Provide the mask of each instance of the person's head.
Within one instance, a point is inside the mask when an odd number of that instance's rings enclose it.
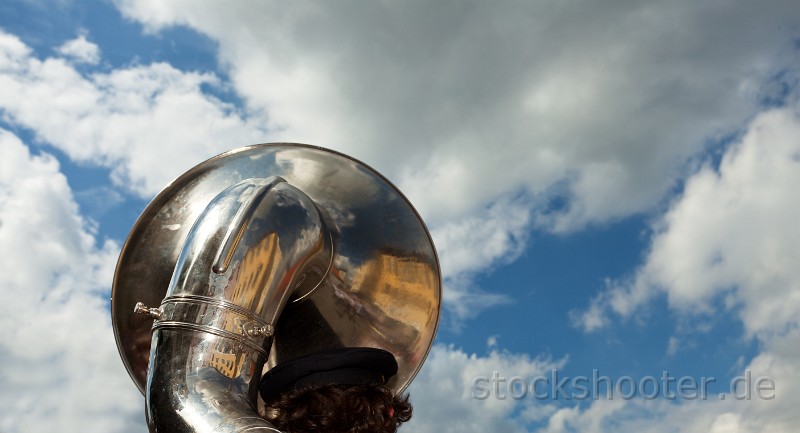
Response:
[[[260,391],[265,404],[262,416],[272,423],[275,427],[288,433],[395,433],[399,425],[411,419],[412,409],[407,396],[398,397],[386,386],[390,378],[397,373],[398,365],[393,355],[385,350],[372,348],[341,348],[316,353],[277,365],[267,372],[262,379]]]
[[[266,406],[262,415],[277,428],[287,433],[395,433],[400,425],[411,418],[412,409],[407,396],[401,397],[395,396],[392,391],[384,387],[375,385],[328,385],[317,387],[301,387],[280,394],[273,399],[265,402]]]

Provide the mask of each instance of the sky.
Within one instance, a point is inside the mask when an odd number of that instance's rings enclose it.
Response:
[[[444,308],[438,335],[424,367],[410,388],[415,417],[399,431],[436,432],[794,432],[799,424],[800,350],[800,71],[800,3],[795,0],[731,1],[660,0],[591,2],[578,0],[397,2],[255,2],[123,0],[5,0],[0,9],[0,270],[5,278],[0,290],[0,432],[146,432],[143,398],[127,374],[115,346],[109,308],[111,281],[122,243],[142,209],[171,180],[211,156],[248,144],[285,141],[314,144],[346,153],[376,168],[404,192],[428,225],[440,257],[444,286]],[[610,396],[605,387],[584,397],[574,379],[595,374],[618,391]],[[678,379],[708,383],[707,396],[675,395]],[[569,379],[563,392],[554,388],[553,374]],[[670,394],[664,378],[674,378]]]

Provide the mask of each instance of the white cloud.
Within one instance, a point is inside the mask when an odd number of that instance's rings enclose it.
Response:
[[[794,0],[729,4],[666,0],[633,5],[624,1],[559,5],[538,2],[402,4],[347,2],[228,4],[192,1],[116,0],[120,11],[155,32],[173,25],[186,25],[220,42],[219,64],[229,72],[232,84],[249,108],[269,113],[270,139],[307,142],[332,147],[368,162],[398,184],[433,229],[448,279],[448,304],[462,319],[505,300],[503,295],[474,287],[474,276],[515,257],[527,241],[521,234],[536,229],[565,232],[651,210],[685,173],[686,161],[705,149],[706,144],[738,129],[758,108],[759,98],[776,93],[763,83],[778,72],[796,65],[792,29],[799,23]],[[504,199],[520,195],[530,197],[524,222],[513,210],[499,220],[486,209],[505,206]]]
[[[540,430],[543,433],[565,433],[569,432],[598,433],[607,431],[608,419],[612,416],[618,415],[618,412],[627,404],[622,400],[602,400],[594,403],[586,410],[582,410],[577,406],[559,409],[549,417],[547,426]]]
[[[115,184],[145,197],[156,193],[169,181],[204,158],[236,146],[264,141],[265,127],[259,123],[259,116],[242,113],[204,92],[201,86],[221,84],[214,75],[179,71],[167,64],[142,65],[84,76],[61,59],[51,58],[41,60],[33,56],[32,51],[10,34],[0,34],[0,85],[4,90],[0,96],[0,105],[9,121],[33,129],[38,138],[64,150],[73,160],[111,167]],[[524,248],[530,217],[529,204],[519,200],[500,199],[484,208],[448,221],[441,221],[432,232],[440,252],[447,286],[447,304],[457,321],[476,315],[483,309],[507,300],[504,296],[482,292],[471,283],[474,275],[511,260]]]
[[[668,343],[666,353],[669,356],[673,356],[677,353],[681,346],[681,340],[675,336],[671,336],[668,341]]]
[[[728,133],[755,111],[764,79],[792,64],[792,2],[779,0],[731,7],[685,1],[665,1],[632,6],[624,2],[554,8],[539,3],[465,4],[460,7],[345,3],[260,3],[256,5],[119,0],[120,11],[156,32],[169,25],[187,25],[220,41],[220,61],[246,105],[241,112],[202,91],[204,86],[219,85],[217,76],[179,71],[166,64],[154,64],[83,77],[61,59],[36,59],[5,35],[1,106],[14,121],[34,130],[39,138],[65,150],[71,158],[111,166],[116,182],[146,197],[199,160],[240,144],[286,139],[331,147],[365,160],[399,184],[432,228],[441,251],[454,311],[464,318],[505,298],[473,287],[473,277],[517,256],[532,225],[548,230],[567,231],[649,210],[680,177],[685,160],[701,150],[706,141]],[[503,222],[486,209],[506,207],[507,196],[533,197],[523,222],[513,210]],[[554,198],[565,207],[548,209]],[[477,225],[479,233],[464,230]]]
[[[797,399],[791,391],[800,386],[800,375],[797,366],[800,355],[800,328],[781,337],[773,339],[765,344],[762,352],[738,373],[743,377],[748,370],[753,384],[761,377],[771,378],[775,383],[774,399],[771,391],[765,390],[760,398],[753,388],[748,399],[738,400],[724,390],[729,384],[721,384],[726,398],[721,400],[718,394],[709,392],[707,400],[697,399],[670,401],[664,399],[648,400],[637,398],[626,400],[620,398],[569,402],[549,400],[539,400],[529,397],[518,400],[512,398],[498,399],[493,395],[486,399],[474,399],[474,380],[478,377],[492,377],[494,371],[506,379],[518,376],[530,381],[532,377],[549,374],[551,369],[562,369],[567,360],[554,360],[494,350],[483,356],[468,354],[451,346],[435,345],[420,374],[410,388],[411,401],[415,406],[415,416],[405,429],[422,432],[505,431],[512,432],[567,433],[637,432],[672,433],[679,431],[683,433],[753,433],[765,431],[780,433],[795,432],[800,418],[796,410]],[[670,393],[675,396],[677,391],[673,382]],[[738,393],[743,396],[743,388],[738,388]]]
[[[144,400],[126,373],[116,350],[107,303],[118,247],[114,242],[106,242],[99,246],[80,215],[69,188],[56,160],[47,154],[31,155],[27,147],[10,132],[0,129],[0,145],[3,149],[3,157],[0,161],[0,249],[5,252],[0,268],[4,278],[0,311],[0,404],[4,409],[0,419],[0,430],[9,433],[50,431],[55,425],[59,431],[76,432],[140,431],[144,429],[142,412]]]
[[[510,298],[500,293],[488,293],[473,285],[473,278],[477,273],[490,271],[497,266],[514,260],[524,249],[529,229],[530,211],[528,203],[500,200],[487,208],[478,211],[473,215],[445,223],[433,228],[431,234],[440,256],[445,289],[443,302],[455,315],[456,322],[473,317],[486,308],[509,302]]]
[[[748,336],[783,332],[800,324],[800,270],[796,265],[800,260],[800,225],[800,191],[796,187],[800,182],[800,119],[797,110],[800,106],[792,104],[784,108],[767,111],[754,119],[743,136],[726,151],[718,170],[707,165],[688,179],[683,193],[657,225],[648,258],[633,278],[609,284],[610,288],[595,299],[579,322],[588,331],[608,322],[603,316],[611,311],[627,318],[659,293],[666,293],[671,308],[686,314],[706,314],[721,310],[734,311],[740,316]]]
[[[516,375],[529,381],[534,376],[549,374],[550,370],[563,368],[566,362],[494,350],[483,356],[467,353],[449,346],[435,345],[422,371],[410,388],[411,401],[415,406],[415,417],[405,429],[422,432],[500,431],[550,433],[599,433],[611,431],[625,433],[646,431],[656,433],[707,433],[754,433],[764,431],[783,433],[795,432],[800,416],[795,409],[797,400],[791,391],[800,385],[797,363],[800,358],[800,330],[795,330],[786,335],[772,340],[765,345],[762,352],[739,372],[742,376],[749,370],[752,384],[761,377],[771,378],[775,385],[774,398],[769,398],[772,393],[766,390],[760,399],[753,389],[749,399],[737,400],[727,391],[725,400],[711,392],[706,400],[701,399],[670,401],[666,400],[622,399],[561,402],[528,398],[517,400],[512,398],[498,399],[491,396],[484,400],[473,398],[475,377],[491,377],[495,371],[507,379]],[[670,393],[676,394],[674,383]]]
[[[752,391],[750,399],[735,400],[730,393],[725,393],[727,398],[723,400],[711,393],[708,400],[684,400],[674,404],[664,400],[597,401],[584,408],[578,406],[560,409],[549,417],[548,424],[540,433],[570,432],[575,433],[590,433],[611,431],[623,433],[645,431],[655,433],[669,433],[679,431],[683,433],[750,433],[763,432],[790,433],[796,431],[800,416],[796,411],[797,399],[793,392],[800,383],[798,364],[800,352],[800,332],[796,329],[787,335],[770,341],[763,350],[741,373],[749,370],[753,382],[762,377],[772,378],[775,385],[774,399],[761,399]],[[765,389],[763,396],[769,398],[772,393]]]
[[[535,412],[548,411],[543,403],[531,400],[499,399],[492,396],[485,399],[475,399],[474,379],[481,377],[491,378],[494,371],[507,378],[517,376],[529,380],[533,377],[548,374],[550,370],[560,368],[565,364],[565,360],[554,360],[494,350],[484,356],[469,354],[450,346],[434,345],[422,370],[410,388],[411,401],[415,408],[413,420],[403,430],[425,433],[441,433],[475,431],[526,432],[525,424],[533,418]],[[519,410],[528,412],[520,415]]]
[[[81,35],[76,38],[66,42],[56,49],[59,53],[79,63],[96,64],[100,62],[100,50],[98,46],[86,39],[85,35]]]
[[[37,138],[65,151],[72,159],[112,167],[115,183],[143,196],[151,195],[177,174],[206,157],[238,145],[286,138],[332,147],[361,158],[393,178],[431,223],[448,284],[447,303],[461,318],[508,299],[501,294],[482,292],[471,284],[473,275],[514,259],[524,248],[531,225],[564,232],[649,210],[682,174],[683,166],[708,140],[726,135],[756,111],[759,97],[782,97],[765,79],[798,63],[790,45],[797,20],[795,0],[735,5],[678,1],[560,5],[541,3],[465,4],[458,11],[438,5],[293,3],[248,5],[119,1],[123,11],[157,31],[162,26],[185,23],[221,41],[220,59],[248,106],[241,110],[202,91],[221,84],[215,75],[181,71],[167,64],[136,65],[106,73],[82,74],[62,58],[39,59],[18,39],[0,31],[0,106],[7,121],[32,129]],[[0,161],[0,246],[11,253],[0,265],[8,276],[0,321],[0,404],[8,410],[0,418],[1,431],[47,431],[54,421],[63,431],[142,429],[141,399],[128,379],[113,346],[106,308],[101,302],[117,251],[112,243],[97,247],[53,158],[33,155],[12,134],[1,132],[4,156]],[[740,315],[748,333],[762,339],[763,350],[747,367],[774,377],[779,391],[797,389],[798,331],[797,225],[797,121],[793,106],[756,117],[743,139],[727,153],[719,171],[706,167],[691,177],[659,227],[645,265],[630,281],[613,281],[586,311],[572,318],[592,330],[608,324],[610,310],[628,318],[657,294],[664,292],[675,310],[691,316],[726,308]],[[412,389],[417,409],[414,431],[526,431],[526,423],[548,420],[542,431],[787,432],[797,429],[796,399],[787,393],[772,401],[738,402],[597,402],[583,408],[471,399],[471,379],[498,370],[531,376],[563,363],[498,352],[480,357],[438,345]],[[99,62],[99,49],[80,37],[61,46],[60,54],[90,63]],[[566,200],[563,212],[546,210],[553,198]]]
[[[117,0],[120,11],[156,32],[170,25],[187,25],[220,41],[220,63],[229,69],[234,86],[250,106],[267,109],[278,136],[334,147],[370,162],[395,180],[434,225],[469,215],[511,192],[526,190],[533,196],[563,193],[568,199],[566,209],[539,219],[549,229],[564,231],[650,209],[681,174],[681,165],[709,139],[732,131],[755,109],[762,80],[796,61],[791,54],[796,3],[786,0],[731,5],[688,1],[578,3],[567,5],[528,2],[439,4],[424,5],[345,2],[230,4],[190,1],[165,3],[151,0]]]
[[[645,410],[640,402],[629,404],[645,412],[633,417],[614,417],[625,422],[613,425],[613,431],[694,432],[747,433],[765,431],[786,433],[796,431],[800,416],[796,410],[799,398],[791,391],[800,386],[800,276],[798,269],[800,236],[800,193],[796,187],[800,181],[800,102],[796,88],[785,96],[786,106],[762,112],[751,121],[739,139],[727,148],[717,168],[707,164],[687,179],[683,193],[671,205],[661,220],[656,223],[649,254],[637,272],[629,278],[609,282],[608,288],[594,299],[586,310],[572,313],[576,323],[588,332],[609,325],[614,315],[624,318],[637,317],[658,296],[665,295],[671,309],[683,318],[713,322],[715,316],[737,315],[744,327],[744,338],[754,338],[760,343],[760,353],[739,371],[750,371],[753,378],[768,377],[775,382],[775,398],[744,401],[685,401],[678,405],[659,406],[650,402]],[[667,353],[674,354],[684,342],[671,336]],[[575,427],[575,431],[594,431]]]
[[[74,161],[95,164],[111,168],[114,183],[144,197],[152,196],[178,175],[204,159],[232,148],[264,141],[266,132],[258,116],[247,117],[230,105],[204,92],[202,86],[216,86],[221,83],[215,75],[180,71],[165,63],[133,66],[104,73],[83,75],[61,58],[39,59],[14,36],[0,32],[0,105],[7,120],[33,130],[37,138],[62,150]]]

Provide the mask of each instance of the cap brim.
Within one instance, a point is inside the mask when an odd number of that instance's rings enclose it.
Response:
[[[307,355],[278,365],[271,369],[263,376],[260,386],[260,392],[263,399],[268,400],[277,396],[282,393],[295,388],[334,385],[384,385],[397,373],[398,365],[393,355],[387,351],[380,349],[359,347],[361,348],[342,348],[327,350]]]

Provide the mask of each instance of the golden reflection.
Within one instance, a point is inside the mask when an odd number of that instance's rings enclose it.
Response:
[[[225,353],[214,350],[207,362],[207,365],[215,369],[225,376],[232,379],[238,377],[246,360],[247,356],[242,353]]]
[[[249,308],[253,311],[259,311],[264,299],[256,299],[257,295],[265,296],[268,291],[262,289],[275,279],[282,257],[277,234],[273,232],[265,235],[263,239],[249,249],[240,263],[233,271],[225,293],[225,297],[238,305]]]
[[[351,293],[365,303],[374,305],[390,318],[406,324],[413,324],[421,326],[432,320],[431,313],[434,309],[438,299],[430,288],[438,285],[437,275],[428,263],[422,262],[413,258],[399,257],[388,252],[383,252],[376,257],[366,261],[354,271]]]

